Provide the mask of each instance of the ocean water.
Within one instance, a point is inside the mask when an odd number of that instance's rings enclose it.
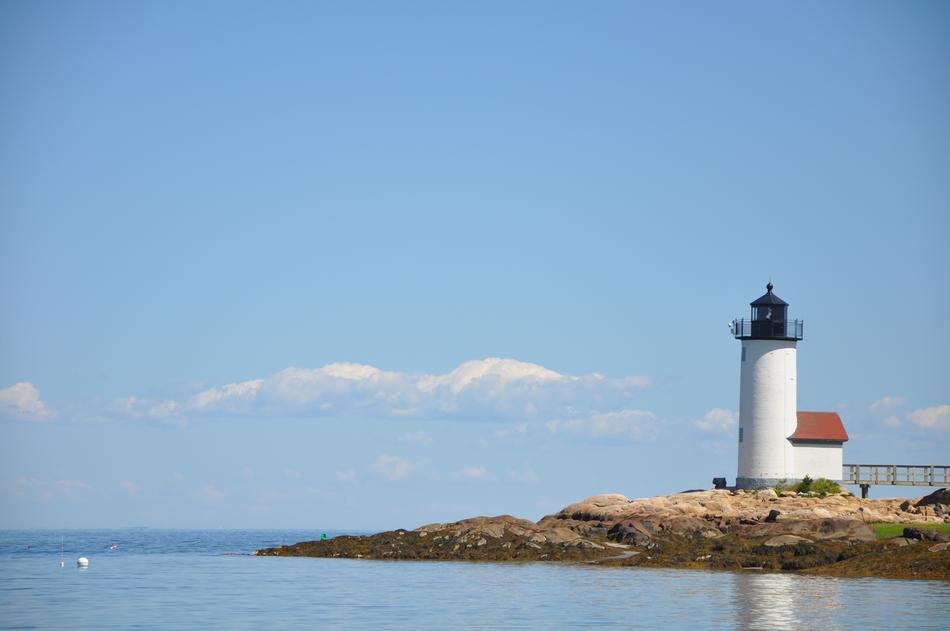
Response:
[[[583,565],[389,561],[256,557],[249,554],[260,547],[319,538],[321,531],[173,530],[131,529],[126,530],[0,531],[0,629],[721,629],[947,629],[950,625],[950,582],[808,577],[771,573],[605,568]],[[65,537],[66,568],[59,568],[61,537]],[[81,555],[90,559],[88,570],[77,569],[75,561]]]

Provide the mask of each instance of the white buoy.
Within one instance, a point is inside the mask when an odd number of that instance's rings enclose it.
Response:
[[[89,560],[85,557],[81,557],[77,559],[77,566],[81,568],[87,568],[89,564]]]

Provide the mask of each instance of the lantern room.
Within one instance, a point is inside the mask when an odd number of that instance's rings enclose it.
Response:
[[[751,303],[751,320],[740,319],[733,322],[731,327],[735,338],[743,339],[801,340],[803,336],[803,322],[799,320],[787,320],[788,304],[772,292],[774,285],[770,281],[766,287],[768,292]]]

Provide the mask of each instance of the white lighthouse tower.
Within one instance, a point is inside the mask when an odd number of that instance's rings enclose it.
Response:
[[[732,324],[733,335],[741,341],[741,368],[737,488],[763,488],[776,486],[782,481],[790,482],[797,479],[793,443],[787,439],[795,433],[797,426],[797,378],[796,343],[803,338],[803,321],[787,319],[788,304],[772,293],[773,286],[770,281],[767,286],[767,293],[751,303],[751,320],[735,320]]]

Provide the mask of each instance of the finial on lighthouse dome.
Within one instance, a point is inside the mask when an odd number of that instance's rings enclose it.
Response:
[[[771,294],[774,287],[770,279],[769,282],[767,284],[767,293]]]

